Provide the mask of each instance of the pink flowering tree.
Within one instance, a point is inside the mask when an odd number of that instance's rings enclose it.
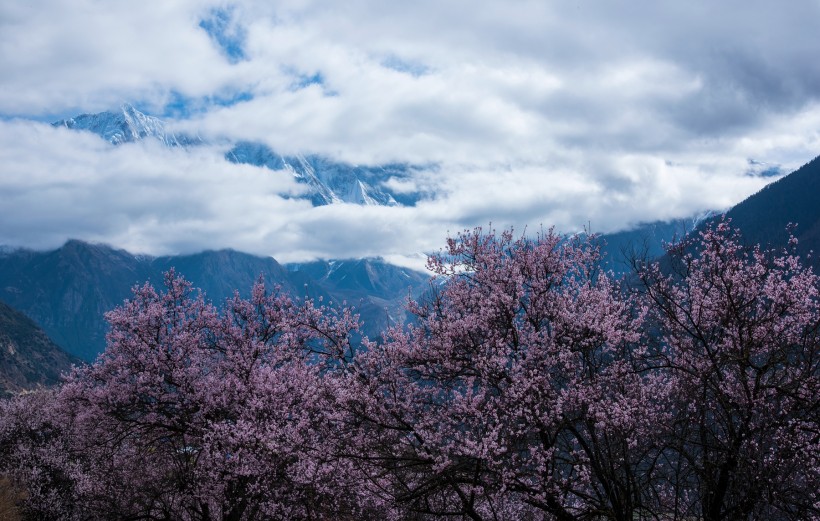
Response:
[[[820,306],[818,278],[794,253],[743,246],[739,233],[726,220],[670,250],[669,273],[663,274],[658,263],[638,270],[656,339],[660,344],[658,365],[674,379],[673,427],[668,434],[668,447],[656,466],[657,478],[671,490],[664,503],[670,519],[737,520],[760,519],[820,519],[820,326]],[[790,246],[797,246],[793,237]]]
[[[19,467],[38,470],[54,458],[63,481],[51,488],[66,497],[58,517],[50,504],[34,496],[28,510],[50,518],[222,520],[357,517],[366,514],[369,502],[360,495],[350,468],[343,460],[330,457],[324,445],[335,421],[333,399],[324,380],[353,356],[348,335],[357,328],[356,319],[346,310],[335,311],[266,292],[261,283],[254,286],[251,299],[233,298],[220,313],[173,271],[166,276],[164,293],[157,293],[149,284],[135,289],[133,298],[106,315],[111,325],[107,349],[93,365],[76,370],[58,392],[48,419],[60,427],[55,443],[35,445],[19,452],[31,457]],[[36,489],[41,480],[17,473],[27,488]],[[30,431],[47,433],[44,420]],[[13,421],[18,439],[24,424]],[[31,454],[32,447],[50,454]]]
[[[11,486],[18,491],[17,498],[24,500],[16,509],[26,519],[75,519],[74,482],[71,473],[71,467],[69,437],[66,433],[68,426],[57,409],[58,404],[53,391],[39,392],[22,394],[11,399],[0,400],[0,475],[10,479]]]
[[[350,375],[348,407],[360,426],[359,462],[373,477],[374,494],[383,494],[418,515],[443,516],[458,515],[476,519],[544,518],[587,519],[596,516],[630,521],[651,502],[649,480],[657,427],[667,420],[664,404],[667,383],[662,376],[647,373],[641,358],[646,350],[641,335],[644,310],[636,306],[611,278],[598,270],[598,250],[583,238],[565,240],[549,230],[532,240],[477,230],[449,239],[446,251],[429,259],[428,267],[438,276],[426,301],[409,304],[417,322],[407,329],[391,329],[383,346],[372,345],[357,361],[357,373]]]

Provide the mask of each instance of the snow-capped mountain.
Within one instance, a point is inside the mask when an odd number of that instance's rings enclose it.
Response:
[[[166,130],[166,125],[161,119],[142,113],[129,104],[122,104],[120,112],[112,112],[108,111],[95,114],[83,114],[76,117],[55,122],[51,125],[58,127],[64,127],[72,129],[89,131],[116,145],[152,138],[158,139],[167,146],[185,146],[199,144],[203,141],[198,138],[176,134]]]
[[[265,167],[278,173],[286,173],[311,188],[306,196],[315,206],[343,203],[389,206],[405,205],[412,206],[421,198],[419,194],[395,194],[384,185],[391,178],[403,179],[420,168],[403,164],[391,164],[372,167],[358,166],[333,161],[318,155],[281,156],[264,144],[244,141],[235,143],[225,155],[228,162]],[[53,123],[53,125],[95,133],[112,144],[117,145],[153,138],[170,147],[204,145],[203,139],[174,133],[167,130],[165,122],[158,118],[144,114],[126,103],[119,112],[104,112],[96,114],[85,114]]]
[[[411,166],[397,164],[374,167],[363,167],[334,162],[317,155],[303,156],[305,155],[285,156],[277,154],[265,144],[246,142],[239,142],[226,155],[226,159],[232,162],[266,167],[275,171],[283,170],[288,171],[298,180],[309,185],[312,189],[309,197],[315,206],[345,202],[363,205],[372,205],[395,206],[401,204],[414,204],[419,198],[403,197],[401,203],[382,183],[393,177],[405,177],[409,174]]]

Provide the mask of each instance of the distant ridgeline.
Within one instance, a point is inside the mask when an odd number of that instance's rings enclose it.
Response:
[[[265,144],[244,141],[235,143],[225,155],[226,160],[233,163],[264,167],[277,172],[285,172],[310,188],[304,197],[310,200],[315,206],[339,203],[392,206],[399,205],[412,206],[426,195],[419,193],[400,193],[390,189],[386,183],[392,179],[403,180],[416,171],[433,169],[433,166],[416,166],[398,163],[375,166],[359,166],[333,161],[318,155],[281,156]],[[170,147],[188,147],[206,144],[202,138],[171,132],[163,120],[140,112],[130,105],[124,104],[119,112],[103,112],[96,114],[84,114],[68,119],[55,122],[54,126],[92,132],[114,145],[119,145],[147,139],[156,139]]]
[[[699,217],[641,224],[630,230],[601,235],[598,242],[601,248],[602,264],[605,269],[611,270],[617,274],[625,274],[632,271],[632,259],[654,259],[665,255],[665,245],[677,243],[703,223],[715,217],[711,211]]]
[[[130,297],[132,287],[149,281],[157,287],[162,284],[163,273],[173,268],[206,293],[207,298],[219,304],[237,291],[246,296],[261,275],[270,290],[278,288],[296,297],[322,298],[326,304],[346,301],[360,313],[364,326],[363,333],[374,339],[388,325],[405,322],[404,301],[409,295],[418,295],[427,287],[428,275],[388,264],[378,259],[307,263],[282,267],[274,258],[255,256],[230,250],[208,251],[199,254],[167,257],[148,257],[105,246],[73,240],[55,251],[10,250],[0,253],[0,298],[36,321],[54,341],[75,356],[90,361],[104,349],[107,326],[102,315]]]

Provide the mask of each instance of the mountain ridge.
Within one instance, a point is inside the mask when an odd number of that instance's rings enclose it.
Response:
[[[73,355],[89,362],[104,349],[107,326],[102,316],[131,296],[131,289],[146,282],[161,286],[164,273],[172,269],[189,280],[217,305],[237,292],[247,297],[254,283],[261,279],[271,291],[279,289],[298,299],[307,298],[353,305],[362,316],[363,334],[375,338],[387,325],[393,325],[404,316],[399,311],[407,295],[421,290],[429,276],[375,260],[369,260],[363,265],[351,260],[351,266],[360,266],[371,274],[356,274],[351,278],[360,281],[372,280],[376,271],[381,281],[380,293],[371,295],[367,289],[338,283],[331,278],[317,280],[306,271],[284,266],[271,257],[262,257],[227,249],[206,251],[195,254],[157,257],[137,255],[102,244],[91,244],[73,238],[58,249],[42,252],[27,250],[7,251],[0,256],[0,298],[35,321],[55,342]],[[320,278],[321,268],[314,268],[312,272]]]
[[[726,216],[742,231],[745,240],[750,243],[759,243],[765,246],[784,247],[788,238],[787,226],[793,223],[797,225],[793,232],[798,241],[798,251],[803,255],[820,251],[820,204],[816,203],[820,190],[820,155],[795,171],[767,185],[760,190],[726,212]],[[814,259],[815,267],[819,267],[818,260]]]
[[[251,141],[236,141],[224,155],[225,162],[262,167],[277,173],[285,172],[310,188],[305,196],[315,206],[345,203],[369,206],[412,206],[422,198],[422,194],[414,193],[409,194],[394,192],[385,185],[391,178],[404,179],[416,172],[427,168],[398,163],[393,163],[375,166],[360,166],[334,161],[319,155],[300,155],[286,156],[278,154],[265,144]],[[118,112],[106,111],[94,114],[82,114],[74,117],[53,122],[52,126],[93,133],[115,146],[151,139],[155,139],[169,147],[189,147],[207,145],[206,141],[197,136],[193,137],[172,132],[162,119],[142,113],[130,104],[123,104]]]
[[[140,141],[147,138],[153,138],[171,147],[177,147],[201,144],[201,139],[171,132],[167,130],[165,122],[159,118],[147,115],[139,111],[130,104],[126,103],[120,107],[120,112],[107,111],[94,114],[85,113],[74,117],[53,122],[51,126],[91,132],[101,137],[113,145],[118,145]]]

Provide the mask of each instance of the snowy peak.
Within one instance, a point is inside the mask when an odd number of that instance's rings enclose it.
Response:
[[[94,114],[83,114],[76,117],[55,122],[52,126],[89,131],[98,135],[113,145],[117,145],[139,141],[148,138],[158,139],[167,146],[182,146],[199,143],[199,139],[178,135],[166,130],[166,125],[161,119],[142,113],[129,104],[124,104],[119,112],[105,112]]]
[[[315,206],[343,203],[367,205],[395,206],[399,205],[396,199],[387,189],[383,188],[383,183],[392,177],[403,177],[409,175],[411,168],[404,165],[390,165],[382,167],[362,167],[334,162],[320,156],[313,155],[307,156],[302,155],[284,156],[278,154],[262,143],[240,142],[226,153],[226,159],[231,162],[266,167],[272,170],[283,170],[288,172],[299,181],[311,187],[310,199]]]
[[[303,155],[281,156],[262,143],[242,141],[235,144],[224,156],[228,162],[265,167],[276,172],[287,172],[298,181],[311,187],[306,197],[316,206],[344,203],[372,206],[389,206],[414,205],[420,198],[420,194],[395,194],[385,187],[385,183],[393,178],[398,179],[406,178],[419,168],[403,164],[391,164],[372,167],[362,167],[334,161],[317,155]],[[169,132],[163,120],[143,113],[128,104],[124,104],[119,112],[104,112],[96,114],[83,114],[76,117],[55,122],[52,126],[92,132],[115,146],[147,139],[156,139],[170,147],[184,147],[204,144],[203,140]]]

